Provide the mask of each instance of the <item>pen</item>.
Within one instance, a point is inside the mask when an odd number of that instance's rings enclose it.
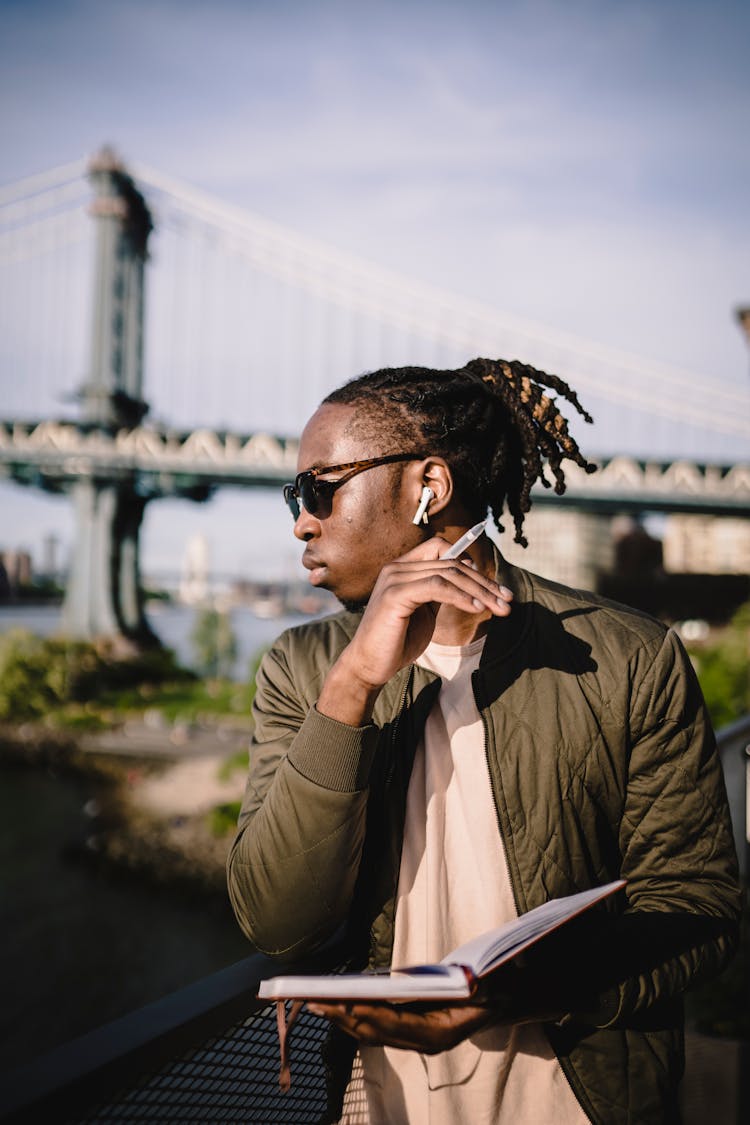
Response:
[[[478,523],[471,528],[452,545],[448,549],[441,557],[444,559],[453,559],[457,558],[486,530],[487,519]]]

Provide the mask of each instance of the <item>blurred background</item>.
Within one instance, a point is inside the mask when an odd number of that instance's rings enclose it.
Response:
[[[674,622],[693,647],[717,725],[735,722],[749,711],[747,675],[750,580],[750,404],[748,336],[750,229],[747,206],[750,10],[739,2],[390,0],[379,3],[152,0],[0,2],[0,450],[3,773],[10,832],[2,861],[7,892],[3,964],[14,982],[14,999],[2,1017],[6,1060],[17,1061],[243,955],[244,944],[225,908],[220,873],[244,771],[253,660],[281,627],[332,607],[308,588],[278,485],[294,475],[295,439],[320,397],[347,377],[383,365],[458,366],[477,354],[518,358],[562,375],[577,389],[595,424],[571,423],[579,443],[603,468],[555,508],[543,494],[528,523],[529,551],[507,547],[509,557],[554,578],[604,591]],[[63,625],[81,641],[75,651],[52,639]],[[177,654],[174,661],[153,648],[151,630]]]

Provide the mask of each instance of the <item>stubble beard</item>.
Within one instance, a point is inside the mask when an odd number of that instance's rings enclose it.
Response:
[[[355,599],[348,599],[340,597],[336,594],[337,599],[346,611],[356,614],[361,614],[367,606],[369,598]]]

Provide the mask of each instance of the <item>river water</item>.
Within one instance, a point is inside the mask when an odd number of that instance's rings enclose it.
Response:
[[[0,1072],[246,956],[250,951],[225,901],[193,901],[182,892],[171,892],[98,870],[79,858],[91,825],[84,810],[88,802],[101,797],[100,782],[41,769],[30,770],[0,766],[0,953],[3,1001],[0,1005]],[[244,677],[253,656],[295,618],[259,619],[244,609],[232,614],[238,642],[237,678]],[[191,661],[190,635],[195,612],[179,606],[160,606],[149,616],[156,631],[185,664]],[[60,612],[52,607],[33,608],[0,608],[0,632],[20,626],[45,635],[56,631]]]
[[[271,618],[259,618],[247,607],[239,606],[231,610],[231,621],[237,644],[237,658],[234,671],[235,678],[243,679],[247,676],[250,662],[260,649],[268,645],[284,628],[307,619],[294,615]],[[169,603],[153,602],[149,607],[147,615],[150,624],[165,645],[175,650],[178,659],[186,666],[191,666],[195,656],[190,636],[196,620],[196,610],[187,606]],[[55,633],[60,628],[60,608],[53,606],[14,606],[0,606],[0,634],[12,628],[28,629],[42,637]]]

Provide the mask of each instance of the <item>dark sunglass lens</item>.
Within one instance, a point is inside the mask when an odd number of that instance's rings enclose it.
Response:
[[[300,509],[296,491],[294,485],[288,484],[283,487],[284,499],[295,521],[299,518],[300,513]]]
[[[305,473],[298,477],[299,496],[305,509],[312,515],[316,515],[318,510],[320,495],[320,483],[316,481],[314,475]]]

